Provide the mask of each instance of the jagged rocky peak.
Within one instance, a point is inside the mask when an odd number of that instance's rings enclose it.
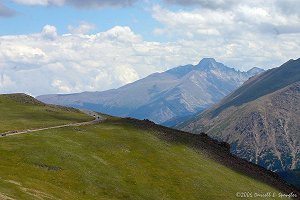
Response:
[[[213,58],[203,58],[199,63],[198,65],[206,65],[213,64],[217,64],[217,61]]]
[[[209,71],[218,69],[219,70],[235,70],[232,68],[230,68],[226,66],[222,63],[218,62],[213,58],[203,58],[195,67],[199,70]]]
[[[192,64],[177,67],[175,68],[169,69],[171,70],[166,71],[167,73],[175,75],[179,77],[179,76],[183,76],[194,70],[198,70],[209,71],[218,68],[223,68],[227,67],[225,66],[221,63],[217,62],[214,58],[204,58],[196,65],[190,65]]]

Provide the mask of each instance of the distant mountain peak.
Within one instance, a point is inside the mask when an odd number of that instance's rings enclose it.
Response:
[[[213,58],[205,58],[201,59],[201,61],[197,64],[200,65],[215,64],[217,64],[217,61]]]
[[[264,70],[258,67],[254,67],[249,70],[247,71],[260,70]]]
[[[255,76],[253,75],[259,74],[265,71],[264,69],[258,67],[254,67],[247,71],[247,73],[251,76]]]
[[[247,71],[248,72],[255,72],[253,71],[257,72],[259,71],[262,72],[266,70],[263,69],[258,67],[254,67]]]
[[[204,58],[196,65],[190,65],[192,64],[176,67],[177,68],[173,68],[165,72],[174,75],[178,77],[181,77],[185,75],[194,70],[200,71],[209,72],[216,69],[220,69],[223,71],[232,70],[237,71],[236,69],[230,68],[219,62],[218,62],[213,58]]]
[[[85,93],[59,96],[55,95],[42,96],[38,98],[45,102],[82,108],[95,110],[113,115],[135,117],[141,119],[149,119],[157,123],[161,123],[173,121],[183,117],[199,112],[220,100],[250,78],[248,74],[228,67],[212,58],[203,58],[198,65],[194,65],[190,64],[170,69],[165,72],[152,74],[147,77],[114,90],[94,93]]]
[[[233,70],[238,71],[233,68],[228,67],[226,66],[222,63],[218,62],[213,58],[204,58],[195,66],[198,70],[199,69],[206,71],[209,71],[219,69],[220,71],[220,69],[225,71],[229,70]]]
[[[206,58],[202,58],[200,62],[216,62],[215,58],[209,57],[204,57]]]

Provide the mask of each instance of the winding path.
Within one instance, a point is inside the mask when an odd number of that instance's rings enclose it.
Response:
[[[26,134],[34,132],[46,130],[55,129],[66,127],[74,127],[78,126],[89,125],[99,123],[105,120],[106,118],[103,116],[97,113],[92,111],[82,110],[81,111],[89,115],[94,117],[95,119],[91,121],[86,122],[72,123],[63,125],[59,125],[50,127],[33,129],[24,130],[16,131],[10,131],[2,133],[0,133],[0,137],[6,137],[15,135]]]

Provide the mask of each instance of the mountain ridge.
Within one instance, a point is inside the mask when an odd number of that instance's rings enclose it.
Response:
[[[264,73],[247,81],[239,88],[230,95],[223,100],[226,107],[228,107],[232,104],[228,105],[227,105],[226,101],[230,101],[231,99],[235,99],[234,100],[230,102],[234,103],[234,105],[241,105],[242,103],[246,103],[245,101],[240,98],[241,94],[239,93],[247,92],[244,96],[246,95],[246,100],[247,98],[248,102],[273,91],[275,91],[281,88],[285,85],[291,84],[294,80],[298,78],[297,73],[300,73],[299,68],[297,68],[293,65],[299,65],[300,61],[300,58],[296,60],[290,60],[278,68],[275,68],[268,70]],[[280,74],[280,72],[287,66],[290,70],[285,70],[284,74]],[[268,85],[270,86],[267,88],[260,88],[261,84]],[[247,90],[248,84],[248,83],[252,84],[251,87],[251,91]],[[289,77],[286,81],[284,77]],[[276,80],[281,80],[281,82],[276,82]],[[219,110],[215,112],[220,112],[220,110]],[[221,110],[224,108],[220,108]],[[292,65],[288,65],[291,64],[292,62]]]
[[[158,123],[170,122],[171,125],[177,118],[186,117],[203,110],[217,102],[236,88],[253,75],[253,71],[247,72],[242,72],[228,67],[212,58],[204,58],[196,65],[185,65],[174,68],[161,73],[154,73],[144,78],[118,88],[101,92],[86,92],[74,94],[60,95],[45,95],[39,96],[36,98],[46,103],[89,109],[122,117],[129,116],[141,119],[147,118]]]
[[[275,171],[282,171],[300,168],[300,143],[299,139],[300,121],[300,111],[299,107],[300,101],[300,59],[288,61],[279,67],[267,71],[246,81],[242,86],[226,97],[222,101],[203,113],[199,113],[189,120],[178,125],[177,128],[194,133],[205,132],[214,138],[230,143],[232,147],[231,150],[235,155],[260,165],[268,169]]]

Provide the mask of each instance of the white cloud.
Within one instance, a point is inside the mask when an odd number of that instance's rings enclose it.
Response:
[[[11,87],[14,86],[14,82],[12,81],[10,77],[5,74],[1,74],[0,79],[0,89],[4,91],[3,94],[6,90],[6,89]]]
[[[298,58],[300,49],[300,18],[297,14],[281,12],[276,5],[269,3],[261,4],[254,0],[249,3],[244,3],[247,1],[241,1],[229,9],[222,9],[200,8],[174,11],[158,6],[154,6],[152,10],[152,15],[162,26],[154,30],[154,34],[166,36],[176,41],[183,48],[189,46],[190,52],[195,51],[202,56],[214,57],[232,66],[237,66],[241,69],[247,69],[253,66],[257,66],[266,68],[275,67],[292,58]]]
[[[0,36],[0,93],[7,92],[26,92],[36,95],[47,93],[62,93],[103,90],[115,88],[138,79],[155,72],[163,71],[169,68],[188,63],[196,64],[202,57],[214,57],[218,60],[230,66],[236,66],[240,69],[248,69],[255,66],[267,68],[275,67],[290,59],[299,57],[300,47],[300,21],[299,10],[292,8],[291,2],[300,5],[292,0],[287,0],[287,4],[283,9],[281,0],[274,0],[262,3],[258,0],[248,1],[241,1],[229,7],[224,6],[227,0],[219,1],[215,4],[197,7],[193,9],[173,11],[156,5],[152,10],[152,17],[162,25],[152,31],[156,34],[161,35],[167,39],[171,38],[173,42],[152,42],[146,41],[139,35],[133,32],[129,27],[117,26],[106,31],[94,34],[88,34],[95,26],[86,22],[81,22],[78,27],[69,27],[70,34],[59,35],[55,26],[46,25],[40,33],[26,35]],[[60,4],[65,1],[40,1],[40,5]],[[195,4],[199,1],[178,0],[177,3]],[[210,2],[205,0],[201,3]]]
[[[41,33],[28,35],[6,36],[0,36],[0,93],[15,92],[24,92],[36,95],[48,93],[65,93],[87,91],[99,91],[118,87],[155,72],[160,72],[179,65],[191,63],[195,64],[203,57],[214,57],[226,64],[249,68],[255,66],[276,66],[292,57],[296,58],[300,48],[299,34],[284,34],[273,37],[267,36],[258,40],[254,34],[246,34],[241,37],[233,38],[227,41],[215,37],[203,39],[199,36],[196,40],[187,38],[174,42],[165,43],[144,41],[142,37],[136,34],[128,27],[117,26],[109,30],[95,34],[72,34],[58,35],[55,26],[46,25]]]
[[[55,27],[48,25],[43,28],[41,33],[27,35],[5,36],[0,36],[0,73],[1,81],[0,93],[7,92],[27,92],[34,95],[49,93],[62,93],[104,90],[117,87],[136,80],[151,73],[164,70],[171,66],[187,63],[191,57],[185,55],[181,51],[181,47],[174,43],[161,43],[144,41],[142,37],[136,34],[128,27],[117,26],[109,30],[95,34],[72,34],[58,35]]]
[[[240,4],[229,10],[195,9],[191,11],[187,11],[181,10],[176,12],[156,6],[153,9],[153,18],[165,26],[159,29],[156,29],[154,33],[159,34],[176,34],[180,36],[214,36],[218,35],[224,38],[229,38],[232,36],[238,36],[245,33],[261,34],[275,34],[300,33],[300,16],[293,14],[288,14],[278,11],[278,8],[273,5],[264,5],[266,6],[256,5]]]
[[[129,65],[127,67],[126,63],[125,65],[121,65],[114,69],[114,73],[115,73],[119,81],[123,83],[127,83],[125,84],[132,82],[132,80],[137,80],[139,77],[136,71]]]
[[[94,24],[83,21],[81,21],[77,27],[72,26],[68,26],[68,30],[73,34],[87,34],[89,33],[97,27]]]
[[[59,80],[55,79],[57,80],[53,80],[51,86],[52,86],[60,91],[65,93],[69,93],[73,91],[72,90],[71,87],[64,83],[62,82],[64,81]]]
[[[57,31],[56,27],[49,25],[48,25],[44,26],[44,27],[41,34],[42,36],[43,37],[47,39],[54,40],[57,36]]]

